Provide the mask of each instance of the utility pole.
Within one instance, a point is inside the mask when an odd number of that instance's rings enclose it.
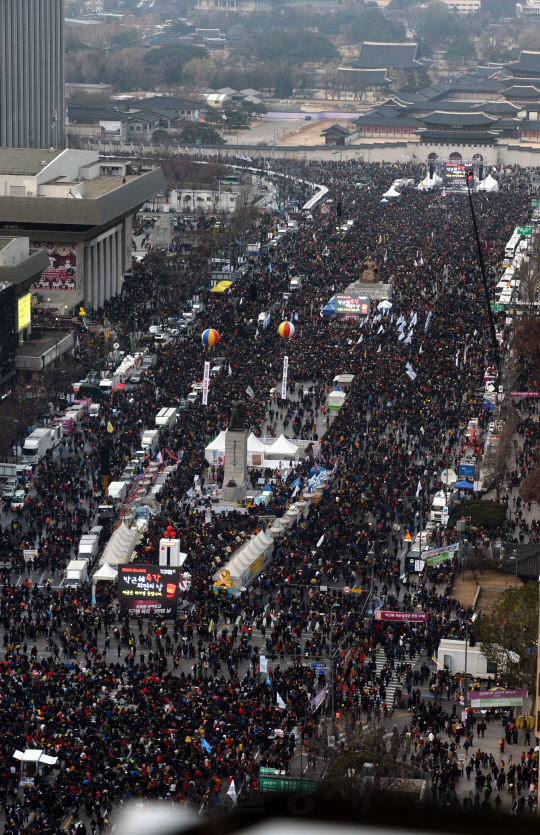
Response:
[[[535,705],[531,705],[531,709],[535,709],[535,736],[540,737],[540,688],[537,686],[540,681],[540,652],[537,655],[537,676],[536,699]],[[538,638],[538,646],[540,646],[540,605],[539,608]],[[540,814],[539,804],[537,802],[537,812]],[[540,576],[539,579],[539,596],[540,594]]]

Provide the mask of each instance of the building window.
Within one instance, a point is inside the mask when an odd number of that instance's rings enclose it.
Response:
[[[10,186],[10,196],[25,196],[25,186],[12,186],[14,185]]]

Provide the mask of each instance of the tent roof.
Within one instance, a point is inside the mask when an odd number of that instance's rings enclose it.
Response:
[[[271,446],[266,448],[266,454],[281,455],[296,455],[298,451],[297,447],[294,445],[282,434]]]
[[[267,450],[267,446],[252,432],[248,437],[247,442],[247,447],[248,451],[253,452],[257,452],[261,451],[264,452]]]
[[[135,528],[130,528],[124,521],[119,526],[114,532],[108,542],[100,559],[100,565],[103,566],[106,562],[111,566],[115,566],[121,563],[124,564],[128,563],[139,538],[139,531]]]
[[[93,575],[93,580],[114,580],[117,578],[118,572],[117,570],[107,563],[104,563],[102,567]]]
[[[217,437],[206,447],[206,450],[225,450],[225,431],[221,431]]]

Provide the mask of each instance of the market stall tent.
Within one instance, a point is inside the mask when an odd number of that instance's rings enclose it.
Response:
[[[490,173],[485,179],[478,183],[476,191],[497,192],[499,191],[499,185],[498,181],[493,178]]]
[[[93,576],[92,579],[96,581],[113,581],[117,579],[118,574],[118,570],[114,568],[109,564],[105,562],[102,567],[97,570]]]
[[[289,458],[298,459],[298,448],[287,439],[283,433],[271,446],[266,448],[266,458],[280,459]]]
[[[128,563],[141,533],[138,529],[129,527],[124,521],[119,526],[114,532],[108,542],[100,559],[100,566],[107,564],[111,566]]]

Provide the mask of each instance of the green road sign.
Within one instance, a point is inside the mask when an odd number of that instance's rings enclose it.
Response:
[[[301,793],[313,795],[317,793],[317,783],[314,781],[302,781],[291,778],[282,778],[260,777],[259,782],[259,791],[262,793]]]
[[[518,234],[524,236],[531,236],[532,234],[532,226],[521,226],[523,227],[518,227],[517,230]]]
[[[259,770],[260,775],[264,775],[275,776],[277,770],[274,768],[261,767]]]
[[[503,304],[493,303],[491,303],[490,306],[492,311],[497,312],[505,311],[504,310],[505,308]]]
[[[540,207],[540,199],[531,199],[531,207],[535,208]]]

